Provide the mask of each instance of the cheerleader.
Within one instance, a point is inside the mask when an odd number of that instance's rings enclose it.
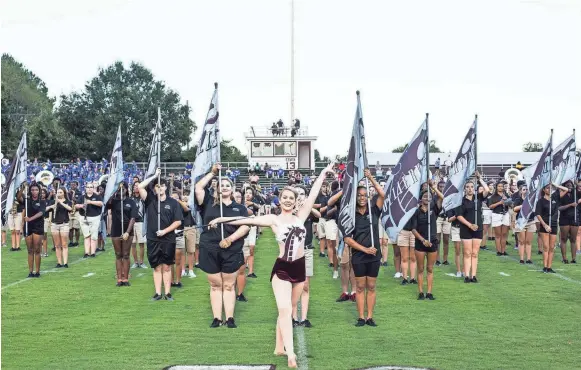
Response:
[[[567,194],[568,188],[554,184],[553,185],[560,191],[558,192],[552,193],[552,185],[550,184],[543,188],[541,197],[537,203],[535,213],[541,225],[539,232],[540,233],[543,245],[543,262],[544,266],[543,271],[545,273],[555,273],[555,271],[551,268],[554,255],[554,252],[556,241],[558,218],[558,210],[562,197]]]

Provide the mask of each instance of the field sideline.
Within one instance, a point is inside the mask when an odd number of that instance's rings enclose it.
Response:
[[[212,318],[209,302],[209,289],[203,272],[196,270],[197,279],[183,278],[185,288],[173,290],[175,301],[150,302],[153,289],[151,269],[132,269],[132,287],[115,287],[114,254],[109,240],[106,251],[94,259],[82,260],[83,247],[70,249],[69,269],[53,269],[56,263],[54,251],[42,261],[42,278],[22,281],[28,273],[25,250],[14,253],[2,247],[2,369],[161,369],[170,365],[227,364],[273,364],[278,369],[286,369],[286,358],[273,356],[275,322],[277,313],[269,278],[277,250],[272,232],[266,230],[256,246],[256,279],[250,279],[245,293],[250,302],[236,305],[237,329],[208,328]],[[399,286],[399,280],[393,279],[394,270],[390,255],[389,266],[381,270],[378,282],[378,299],[375,317],[378,327],[354,328],[357,315],[354,302],[334,303],[340,292],[340,281],[332,279],[327,259],[315,257],[315,276],[311,285],[311,305],[309,318],[315,327],[303,330],[308,364],[298,363],[301,369],[355,369],[369,366],[390,365],[426,367],[438,369],[571,369],[580,367],[581,331],[581,265],[563,265],[557,250],[554,266],[558,274],[541,274],[541,256],[533,254],[534,265],[519,265],[517,251],[508,248],[509,257],[496,257],[489,241],[489,250],[480,253],[479,284],[464,284],[462,280],[446,275],[456,272],[453,266],[435,268],[435,301],[416,301],[416,286]],[[299,352],[295,334],[295,350]]]

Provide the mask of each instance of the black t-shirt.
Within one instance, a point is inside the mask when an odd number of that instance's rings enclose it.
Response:
[[[38,199],[35,201],[31,198],[29,198],[27,204],[27,216],[30,218],[34,216],[40,212],[44,214],[46,206],[46,201]],[[29,231],[34,230],[44,230],[44,221],[42,216],[32,221],[28,222]]]
[[[326,207],[328,202],[329,196],[323,195],[324,194],[319,194],[315,201],[315,204],[320,204],[321,208]],[[320,211],[321,215],[322,218],[326,219],[326,212]]]
[[[144,212],[145,210],[145,205],[143,201],[140,197],[133,197],[130,199],[132,199],[136,206],[137,210],[137,214],[135,218],[135,223],[143,223]]]
[[[573,220],[575,216],[575,213],[576,207],[570,207],[560,212],[560,218],[569,220]],[[569,192],[560,198],[560,204],[563,205],[568,205],[574,203],[575,200],[572,192]]]
[[[183,211],[183,221],[182,225],[185,227],[191,227],[196,225],[196,222],[194,217],[193,216],[191,211]]]
[[[22,203],[16,199],[15,201],[16,205],[17,213],[19,213],[23,212],[25,207],[25,203],[23,201]],[[24,196],[23,194],[23,198],[24,200]]]
[[[254,198],[250,201],[256,204],[255,206],[254,204],[252,205],[246,206],[248,210],[250,210],[255,216],[258,214],[259,210],[259,206],[260,204],[257,198]],[[246,205],[246,200],[245,203]]]
[[[551,203],[543,196],[538,200],[535,211],[536,215],[540,215],[544,222],[552,228],[557,226],[558,222],[558,208],[560,205],[560,197],[559,192],[554,192],[551,197]],[[549,214],[551,214],[551,222],[549,225]]]
[[[55,215],[52,221],[55,224],[61,224],[68,223],[69,221],[69,211],[59,204],[57,204],[56,211]],[[73,204],[68,200],[67,199],[64,203],[69,206]],[[55,204],[55,200],[51,200],[50,202],[49,200],[49,205],[53,205]]]
[[[435,200],[431,202],[430,223],[430,236],[428,239],[428,212],[424,212],[421,207],[418,207],[413,217],[414,229],[425,239],[431,241],[437,239],[437,227],[436,223],[437,217],[440,211]]]
[[[521,206],[524,202],[523,198],[520,196],[518,196],[518,197],[514,199],[514,207]],[[534,221],[536,217],[535,212],[531,212],[531,213],[528,219],[528,222]],[[517,219],[521,219],[523,217],[519,209],[519,211],[517,215]]]
[[[219,244],[222,239],[221,232],[221,227],[219,224],[218,227],[209,229],[205,227],[200,237],[200,248],[213,249],[220,249]],[[224,217],[248,217],[248,210],[244,205],[233,202],[230,205],[222,204],[222,213]],[[213,220],[220,217],[220,204],[213,205],[213,198],[207,198],[209,202],[205,204],[205,210],[203,220],[204,225],[208,224]],[[232,252],[237,252],[241,251],[244,243],[244,236],[232,243],[232,245],[227,249]],[[224,234],[224,239],[236,232],[239,226],[223,224]]]
[[[482,209],[479,203],[485,198],[481,195],[483,194],[478,194],[477,200],[479,201],[475,202],[476,201],[468,199],[464,196],[461,204],[457,209],[456,216],[463,216],[469,223],[478,225],[479,230],[482,230],[483,226],[482,217]],[[478,207],[475,211],[475,207],[478,203]],[[459,223],[462,227],[466,225]],[[474,220],[477,215],[477,222]]]
[[[446,220],[448,220],[448,219],[456,216],[458,208],[454,208],[456,209],[449,210],[445,212],[446,216]],[[454,227],[459,228],[460,226],[460,224],[456,217],[456,219],[455,220],[451,222],[451,227]]]
[[[123,202],[118,198],[116,199],[112,199],[107,205],[107,209],[111,209],[111,237],[121,237],[123,233],[128,231],[129,224],[131,218],[135,219],[137,215],[137,207],[133,199],[129,198],[124,199]],[[123,229],[121,229],[121,202],[123,205]]]
[[[334,204],[334,206],[329,209],[330,219],[334,219],[337,223],[338,221],[339,209],[341,198]],[[333,191],[330,197],[329,195],[329,199],[334,196],[339,192],[342,190],[338,190],[334,192]]]
[[[79,212],[81,216],[92,217],[96,217],[101,215],[102,211],[102,207],[90,204],[87,204],[86,208],[86,212],[84,209],[80,209]],[[99,195],[95,193],[93,193],[93,195],[89,197],[90,196],[85,195],[81,202],[79,202],[80,204],[84,203],[85,199],[88,201],[103,201],[103,198]]]
[[[161,201],[158,208],[158,198],[151,188],[152,187],[147,187],[147,196],[145,200],[147,229],[147,240],[161,242],[175,243],[176,235],[173,231],[161,236],[157,236],[158,226],[158,209],[160,213],[160,231],[168,227],[176,221],[183,221],[183,214],[181,205],[174,199],[166,196],[165,200]]]
[[[498,214],[506,214],[508,210],[508,208],[506,205],[502,204],[492,209],[492,212]],[[488,202],[489,207],[493,204],[500,202],[500,201],[504,198],[496,193],[489,197]]]
[[[371,213],[373,229],[373,236],[371,235],[370,218],[369,208],[362,216],[356,209],[355,216],[355,225],[354,232],[351,236],[356,242],[365,247],[372,247],[372,236],[373,238],[374,245],[377,250],[376,254],[374,255],[367,254],[361,251],[351,248],[352,256],[352,263],[357,264],[373,262],[381,260],[381,250],[379,238],[379,232],[378,228],[379,218],[381,214],[381,209],[376,206],[376,201],[371,201]]]
[[[76,190],[75,193],[74,198],[71,190],[69,193],[69,198],[73,204],[74,201],[74,204],[82,204],[84,201],[82,193],[78,190]]]

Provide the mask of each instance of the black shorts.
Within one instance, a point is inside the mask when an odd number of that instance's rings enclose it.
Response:
[[[438,250],[439,245],[439,241],[436,237],[436,239],[432,239],[431,244],[432,242],[432,247],[425,247],[423,243],[418,239],[416,237],[415,242],[415,250],[418,252],[423,252],[430,253],[437,252]]]
[[[557,235],[558,229],[557,225],[556,224],[551,226],[551,235]],[[548,234],[543,225],[539,225],[539,227],[538,232],[542,234]]]
[[[242,250],[238,251],[231,251],[227,249],[214,249],[200,248],[199,257],[199,261],[200,269],[208,274],[225,273],[230,274],[236,272],[244,263],[244,256]]]
[[[578,219],[576,223],[574,217],[568,218],[570,217],[560,217],[559,220],[559,226],[577,226],[579,225],[579,221]]]
[[[460,227],[460,239],[464,240],[473,239],[482,239],[483,235],[483,231],[479,228],[478,230],[474,231],[462,224]]]
[[[147,255],[148,261],[151,267],[154,268],[162,264],[171,265],[175,264],[175,252],[176,246],[175,242],[161,242],[157,241],[147,240]]]
[[[361,263],[356,264],[352,264],[353,269],[355,277],[369,277],[376,278],[379,272],[381,261],[375,261],[371,262]]]

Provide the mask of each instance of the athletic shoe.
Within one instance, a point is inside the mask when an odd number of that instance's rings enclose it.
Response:
[[[577,263],[575,259],[573,259],[573,261],[572,259],[570,263],[575,264]]]
[[[199,269],[199,267],[200,269],[199,264],[195,264],[195,266],[194,267]]]
[[[502,253],[497,251],[496,255],[498,256],[502,256],[503,254]]]
[[[470,283],[471,281],[471,279],[470,278],[466,276],[464,279],[464,283]]]
[[[401,285],[407,285],[408,284],[408,280],[404,278],[401,283]]]
[[[125,286],[129,286],[127,287],[131,286],[131,284],[129,281],[123,283],[124,285]]]
[[[312,326],[311,322],[307,319],[303,320],[305,321],[302,321],[300,325],[307,328],[311,328]]]
[[[432,293],[427,293],[426,295],[426,299],[431,300],[435,300],[435,298]]]
[[[333,274],[333,279],[338,279],[338,271],[334,271]]]
[[[513,249],[516,250],[520,249],[519,248],[517,244]]]
[[[232,317],[227,319],[226,324],[228,328],[237,328],[237,325],[235,324],[234,317],[233,319]]]
[[[508,241],[506,241],[506,245],[511,246],[509,245],[513,245]]]
[[[139,268],[139,264],[135,263],[131,266],[132,269]]]
[[[340,297],[335,301],[337,302],[341,302],[348,301],[350,298],[349,294],[345,293],[342,293]]]
[[[327,256],[323,253],[319,253],[319,257],[323,257],[322,258]]]
[[[254,274],[256,273],[250,273],[252,274],[248,274],[247,277],[250,278],[256,278],[258,277]]]
[[[524,260],[520,260],[519,262],[520,264],[524,264],[526,262]]]
[[[52,251],[56,251],[56,247],[53,246]]]
[[[383,262],[382,265],[383,267],[387,267],[388,265],[388,263],[387,262]]]
[[[501,254],[504,256],[509,256],[509,255],[506,251]]]
[[[372,318],[370,318],[366,320],[366,325],[374,327],[378,326],[377,325]]]
[[[89,254],[84,254],[83,258],[88,258],[89,256]]]
[[[69,268],[69,267],[67,263],[66,262],[65,264],[61,266],[64,268]]]
[[[561,263],[565,264],[569,264],[569,261],[566,259],[565,259],[561,261],[563,262]]]
[[[296,320],[293,317],[292,320],[292,326],[295,327],[300,326],[300,322]]]
[[[185,277],[187,274],[185,270],[182,270],[181,275],[183,277]]]
[[[545,266],[543,269],[543,273],[548,273],[548,271],[546,270],[548,270]]]
[[[334,268],[333,263],[329,263],[329,266],[328,267],[332,268],[333,266]]]
[[[143,263],[142,262],[139,266],[139,267],[144,269],[148,269],[149,267]]]
[[[457,278],[461,278],[462,277],[462,273],[461,272],[457,272],[456,275]]]
[[[28,276],[26,277],[29,278],[34,278],[35,276],[36,275],[32,272],[29,272]]]
[[[90,256],[91,258],[95,258],[96,256],[96,254],[91,254]]]
[[[214,318],[210,326],[210,328],[216,328],[221,326],[222,324],[222,320],[215,318]]]
[[[193,270],[189,270],[188,275],[189,278],[196,278],[196,276]]]
[[[174,299],[171,294],[172,293],[166,293],[164,297],[164,299],[170,301],[174,301]]]
[[[56,268],[61,268],[64,266],[58,263],[57,264],[55,267]]]
[[[123,286],[123,282],[119,281],[116,283],[116,287],[120,287]]]
[[[478,283],[478,281],[476,277],[477,276],[473,276],[471,279],[471,282],[474,283]]]
[[[446,266],[450,265],[448,261],[444,261],[442,264]]]
[[[549,273],[556,273],[552,268],[548,268],[547,271]]]
[[[528,260],[524,263],[528,264],[532,264],[534,263],[530,260]]]
[[[352,293],[350,296],[350,300],[353,302],[356,302],[356,293]]]
[[[487,250],[487,247],[485,246],[481,246],[480,249],[483,250]]]
[[[2,245],[3,249],[5,247],[7,247],[7,245],[8,244],[4,243]]]
[[[435,264],[436,266],[440,266],[441,264],[441,262],[437,260]]]
[[[40,278],[40,273],[38,272],[37,271],[34,275],[35,278]]]
[[[181,282],[179,282],[175,284],[175,287],[178,288],[182,288],[183,286]]]
[[[420,300],[424,300],[425,298],[424,293],[422,292],[420,292],[417,299]]]
[[[154,301],[158,301],[162,299],[163,298],[162,295],[156,293],[152,298],[151,300]]]
[[[418,283],[416,279],[412,279],[408,282],[411,284],[416,284],[417,286]]]
[[[542,255],[544,253],[542,251],[538,251],[537,253],[538,255]]]
[[[242,293],[237,296],[236,295],[236,300],[239,301],[244,302],[248,302],[247,298],[245,297],[243,293]]]
[[[394,278],[400,278],[402,277],[402,273],[400,272],[396,272],[396,275],[395,273]]]
[[[73,243],[74,248],[75,247],[78,247],[80,245],[78,244],[80,243],[77,242]]]
[[[68,247],[71,248],[73,247],[74,243],[73,242],[69,242]]]
[[[360,318],[356,321],[358,322],[354,325],[357,327],[362,327],[366,325],[366,320],[362,318]]]

